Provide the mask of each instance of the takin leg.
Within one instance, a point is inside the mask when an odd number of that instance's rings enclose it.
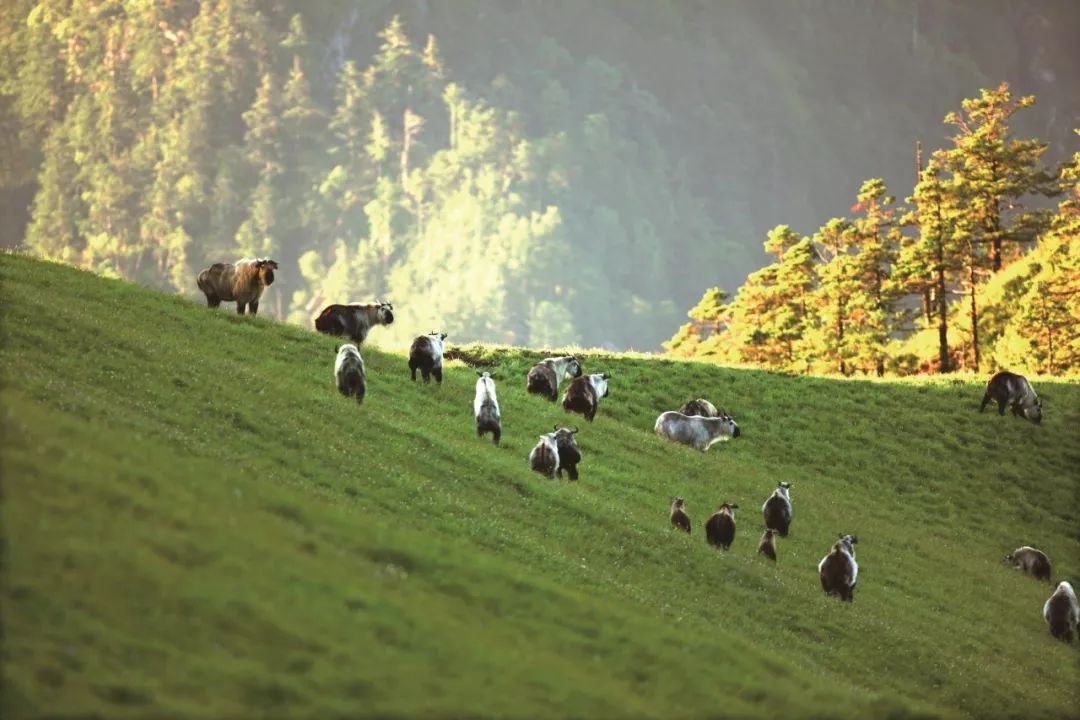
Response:
[[[1007,402],[1004,398],[998,401],[999,416],[1003,416],[1006,408]]]
[[[496,427],[492,432],[492,439],[494,445],[498,446],[500,441],[501,435],[501,427]]]
[[[983,412],[987,404],[989,404],[992,398],[991,394],[988,390],[984,395],[980,406],[979,413]]]
[[[221,303],[221,299],[215,295],[211,294],[206,294],[207,303],[208,307],[215,308],[219,307]]]
[[[241,315],[245,314],[245,303],[237,301],[236,306],[237,313]]]
[[[442,380],[442,370],[441,366],[433,368],[431,372],[434,376],[437,383],[441,384]]]
[[[411,378],[414,383],[416,380],[416,376],[417,366],[410,360],[409,366],[411,373]]]
[[[249,305],[249,313],[252,315],[256,315],[258,310],[259,302],[257,301],[252,301]]]
[[[577,480],[579,476],[576,469],[576,465],[568,465],[566,468],[570,480]]]
[[[430,369],[426,368],[421,368],[422,379],[425,384],[430,382],[430,377],[431,373]]]

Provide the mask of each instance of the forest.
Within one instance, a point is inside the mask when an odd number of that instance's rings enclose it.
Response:
[[[1,244],[197,299],[194,278],[207,264],[250,256],[272,256],[282,267],[263,312],[304,326],[327,303],[390,299],[400,320],[384,337],[393,342],[436,327],[458,341],[657,350],[802,372],[906,372],[980,368],[1020,360],[1041,373],[1075,368],[1075,239],[1077,76],[1067,60],[1077,8],[1047,0],[1018,11],[1013,3],[831,2],[818,4],[735,2],[321,2],[229,0],[120,1],[14,0],[0,19],[0,198]],[[997,143],[1009,168],[988,171],[972,166],[986,143]],[[809,228],[854,202],[851,212],[806,238],[791,228]],[[926,166],[916,178],[913,156],[915,140],[925,141]],[[895,202],[886,187],[912,187],[910,200]],[[687,326],[670,336],[707,287]]]

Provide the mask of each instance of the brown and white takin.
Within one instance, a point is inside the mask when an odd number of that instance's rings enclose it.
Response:
[[[1080,628],[1080,606],[1072,585],[1066,581],[1061,581],[1054,592],[1044,605],[1043,614],[1052,636],[1069,643],[1073,641],[1074,635]]]
[[[481,437],[489,431],[492,435],[493,444],[498,445],[501,437],[501,419],[500,410],[497,399],[494,380],[489,372],[478,372],[479,377],[476,384],[476,390],[474,400],[474,413],[476,425],[477,436]]]
[[[430,382],[430,377],[434,376],[437,383],[441,384],[444,343],[447,336],[445,333],[432,332],[427,335],[415,337],[410,349],[409,364],[412,379],[415,383],[417,370],[419,369],[425,383]]]
[[[735,537],[736,527],[734,510],[738,508],[738,504],[723,503],[718,509],[706,522],[705,527],[706,539],[709,544],[728,550]]]
[[[1003,558],[1004,563],[1033,576],[1037,579],[1051,581],[1052,565],[1045,553],[1035,548],[1028,546],[1022,546]]]
[[[669,519],[672,526],[687,533],[691,533],[691,522],[689,517],[685,510],[685,505],[683,497],[676,497],[673,502],[671,507]]]
[[[200,273],[197,279],[197,285],[206,297],[208,306],[216,308],[224,301],[235,302],[238,314],[245,314],[245,306],[253,316],[257,314],[260,298],[265,289],[274,282],[274,272],[278,267],[278,262],[264,258],[245,258],[234,264],[226,263],[215,263]]]
[[[717,417],[720,413],[713,404],[703,398],[697,398],[686,403],[677,411],[688,416]]]
[[[580,362],[575,356],[570,356],[549,357],[539,362],[530,369],[527,376],[527,391],[531,394],[537,394],[542,395],[552,402],[557,401],[560,382],[564,379],[573,379],[582,376],[582,368]]]
[[[335,364],[335,377],[338,390],[344,395],[356,398],[357,402],[362,402],[366,392],[366,377],[364,363],[357,347],[351,344],[343,344],[338,351]]]
[[[608,382],[610,375],[606,373],[596,373],[574,379],[567,388],[563,398],[563,407],[565,411],[583,414],[588,421],[592,422],[598,409],[599,399],[608,395]]]
[[[853,602],[853,589],[857,583],[858,571],[858,565],[855,559],[855,553],[854,546],[857,542],[857,537],[849,534],[841,534],[829,553],[820,561],[818,568],[822,588],[827,595],[837,594],[842,601]]]
[[[741,432],[737,424],[731,416],[721,410],[717,417],[688,416],[678,411],[670,411],[660,414],[654,425],[654,430],[658,436],[672,442],[688,445],[704,452],[715,443],[739,436]]]
[[[787,537],[792,517],[792,504],[790,498],[790,483],[784,482],[779,482],[777,488],[761,507],[766,527],[777,530],[781,537]]]
[[[359,346],[364,342],[371,328],[377,325],[391,325],[394,320],[392,304],[388,302],[378,301],[374,303],[333,304],[326,307],[313,321],[317,332],[334,336],[347,336]]]
[[[997,372],[988,382],[980,407],[981,413],[992,400],[997,402],[1000,416],[1004,414],[1006,406],[1010,406],[1014,416],[1023,417],[1036,423],[1040,423],[1042,418],[1042,402],[1025,377],[1008,371]]]

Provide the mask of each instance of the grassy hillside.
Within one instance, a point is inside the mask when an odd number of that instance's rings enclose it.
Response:
[[[1043,548],[1055,563],[1055,580],[1080,575],[1078,504],[1080,385],[1041,379],[1048,419],[1040,426],[978,410],[981,378],[880,382],[790,377],[654,359],[586,355],[586,370],[612,372],[611,391],[592,425],[575,419],[584,456],[580,482],[550,481],[528,471],[526,457],[538,434],[567,419],[560,408],[524,393],[524,375],[537,353],[480,348],[497,373],[505,427],[501,448],[475,438],[471,420],[474,371],[455,361],[441,387],[410,383],[404,356],[377,350],[378,328],[363,351],[369,374],[368,399],[359,407],[332,388],[335,340],[23,257],[1,255],[3,474],[3,718],[80,714],[105,717],[404,716],[1062,717],[1077,714],[1077,649],[1051,639],[1040,614],[1051,588],[1002,566],[1000,556],[1025,542]],[[699,394],[734,412],[744,435],[705,454],[661,442],[651,431],[656,414]],[[815,565],[840,531],[859,534],[860,581],[850,607],[821,595]],[[780,479],[793,482],[794,524],[774,566],[755,556],[761,503]],[[728,554],[706,547],[701,529],[710,510],[723,501],[739,502],[739,535]],[[684,496],[695,527],[691,538],[668,530],[666,511],[675,494]]]

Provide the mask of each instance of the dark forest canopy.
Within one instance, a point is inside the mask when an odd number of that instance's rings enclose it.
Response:
[[[303,324],[326,302],[390,298],[402,319],[389,338],[437,327],[454,337],[543,346],[571,343],[656,349],[706,287],[736,288],[764,263],[760,239],[778,223],[809,229],[850,206],[864,179],[878,177],[904,194],[915,185],[914,140],[922,139],[928,156],[951,141],[943,116],[1002,80],[1039,99],[1010,129],[1050,145],[1038,162],[1048,168],[1071,155],[1080,114],[1080,70],[1072,60],[1080,7],[1068,2],[697,2],[349,2],[141,1],[85,3],[15,0],[0,18],[0,136],[5,159],[0,177],[4,243],[172,291],[193,293],[196,272],[213,261],[272,254],[282,267],[264,310]]]

